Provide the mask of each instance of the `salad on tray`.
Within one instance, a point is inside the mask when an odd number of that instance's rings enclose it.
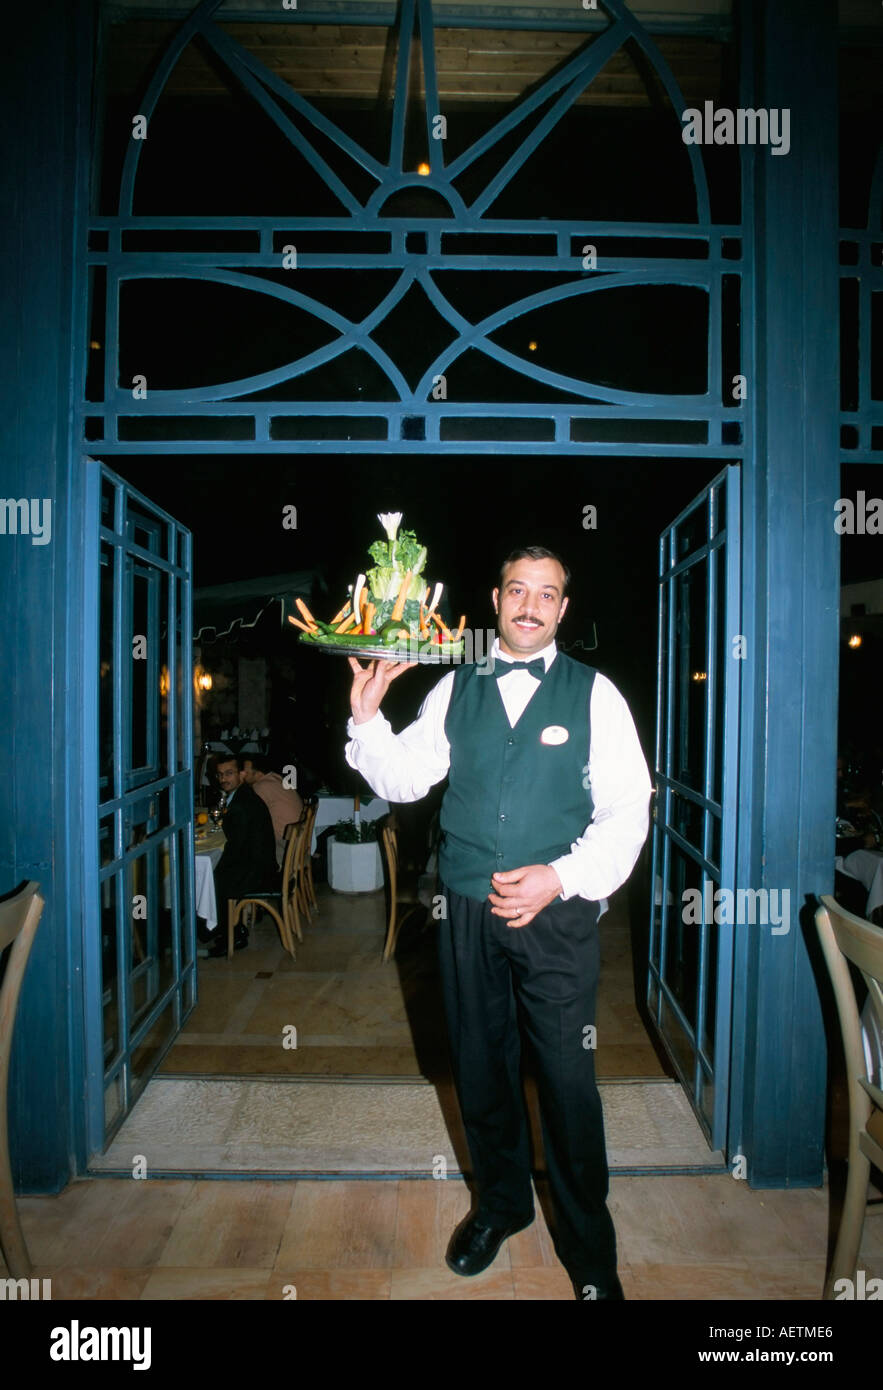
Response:
[[[359,573],[338,613],[327,623],[315,618],[301,598],[295,600],[302,619],[289,616],[289,622],[302,629],[300,641],[321,650],[401,659],[436,660],[463,655],[465,616],[461,616],[458,629],[452,631],[437,612],[444,586],[439,582],[432,586],[423,576],[428,552],[412,531],[399,530],[402,512],[377,516],[387,536],[369,546],[369,555],[375,563],[366,573]]]

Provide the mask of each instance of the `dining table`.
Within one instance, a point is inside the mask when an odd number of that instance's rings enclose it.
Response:
[[[208,825],[196,827],[194,839],[194,903],[196,915],[205,919],[208,931],[214,931],[218,922],[218,912],[213,871],[222,856],[226,840],[222,828]]]

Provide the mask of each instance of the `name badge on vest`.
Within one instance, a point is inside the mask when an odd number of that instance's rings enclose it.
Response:
[[[540,737],[540,742],[545,745],[550,745],[552,746],[564,744],[569,738],[569,732],[564,726],[549,726],[542,730]]]

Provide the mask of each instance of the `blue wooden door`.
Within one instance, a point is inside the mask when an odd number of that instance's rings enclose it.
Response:
[[[100,1152],[123,1121],[194,1006],[197,988],[194,909],[192,739],[193,696],[190,532],[104,466],[89,459],[87,466],[86,611],[87,667],[83,678],[96,695],[87,704],[87,775],[84,840],[92,853],[84,917],[85,1005],[87,1020],[89,1151]]]
[[[739,624],[740,505],[739,468],[729,465],[662,533],[659,552],[658,683],[648,1005],[662,1041],[713,1149],[725,1150],[729,1084],[734,914],[724,908],[726,893],[735,894],[739,673],[745,652]]]

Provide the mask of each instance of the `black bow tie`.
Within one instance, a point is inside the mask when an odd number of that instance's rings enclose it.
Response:
[[[496,668],[495,675],[498,680],[512,671],[525,670],[532,676],[541,681],[545,674],[545,663],[542,657],[529,662],[519,661],[508,663],[499,661],[495,663]]]

